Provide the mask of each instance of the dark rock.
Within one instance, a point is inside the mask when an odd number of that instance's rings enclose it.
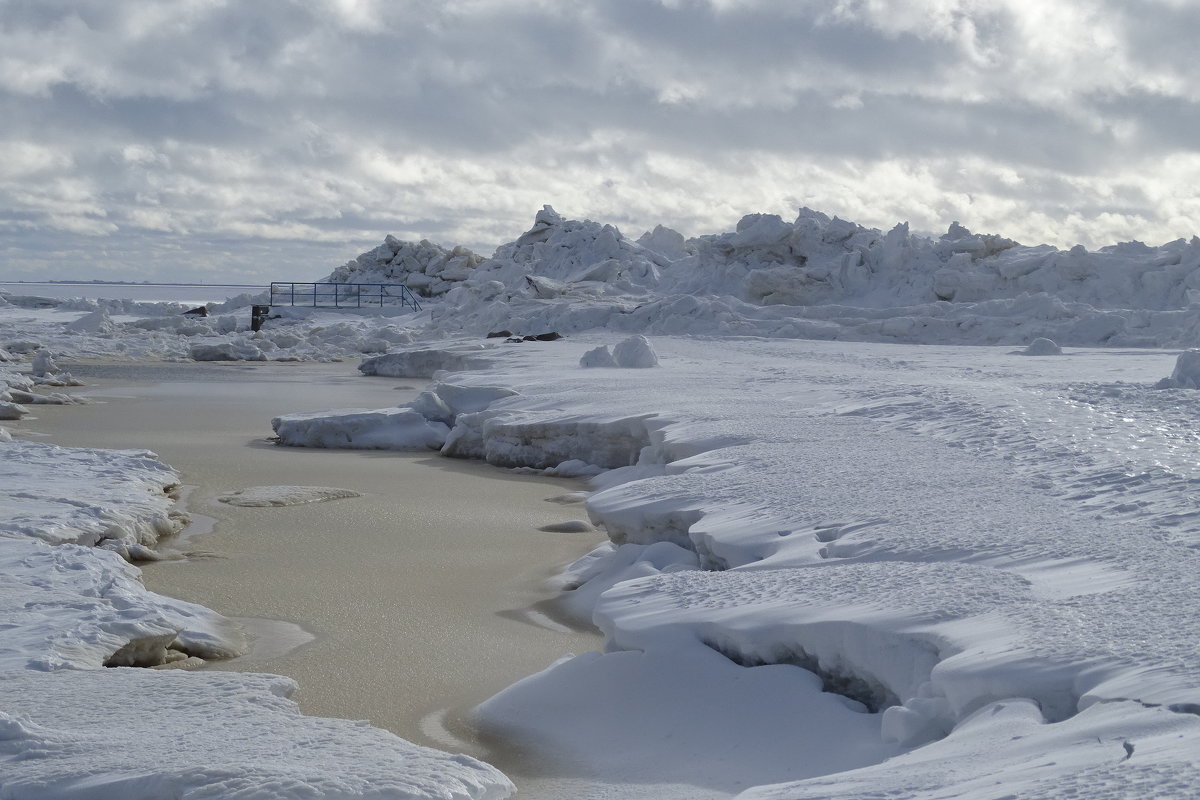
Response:
[[[200,306],[183,312],[183,315],[187,315],[203,317],[208,317],[208,309],[204,306]]]
[[[486,336],[486,338],[505,338],[513,336],[512,332],[507,330],[499,330],[501,331],[489,332]]]

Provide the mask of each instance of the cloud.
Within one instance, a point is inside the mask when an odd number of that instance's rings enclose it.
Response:
[[[1200,225],[1194,194],[1200,111],[1200,67],[1191,55],[1200,17],[1194,4],[1161,0],[1097,3],[952,0],[594,0],[568,4],[546,0],[256,0],[0,0],[0,223],[8,269],[70,278],[92,268],[160,278],[258,270],[265,281],[287,268],[317,277],[388,234],[466,244],[484,252],[521,232],[546,201],[565,214],[614,222],[634,235],[660,221],[692,235],[730,229],[740,215],[761,210],[789,215],[799,203],[882,228],[907,219],[918,229],[941,230],[953,219],[1024,241],[1095,247],[1126,237],[1154,241],[1192,235]]]

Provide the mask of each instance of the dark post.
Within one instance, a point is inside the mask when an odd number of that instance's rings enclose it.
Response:
[[[258,332],[261,328],[264,321],[270,313],[270,305],[252,305],[251,328],[252,332]]]

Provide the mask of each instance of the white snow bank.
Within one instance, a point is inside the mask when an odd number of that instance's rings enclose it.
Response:
[[[296,688],[292,681],[274,676],[120,668],[193,666],[202,659],[238,656],[246,645],[240,629],[209,609],[147,592],[136,569],[115,552],[146,555],[158,536],[176,531],[183,520],[171,512],[167,492],[177,481],[176,474],[146,451],[81,450],[17,441],[0,428],[0,631],[0,796],[90,798],[102,797],[409,798],[504,798],[513,785],[496,770],[473,759],[420,748],[363,722],[302,717],[288,697]]]
[[[486,731],[493,735],[508,735],[536,746],[541,757],[597,782],[673,783],[733,794],[749,784],[795,780],[859,768],[879,762],[899,752],[879,739],[879,715],[867,714],[840,696],[821,692],[820,680],[810,672],[787,664],[744,669],[712,650],[664,647],[647,650],[624,650],[606,655],[589,652],[503,691],[479,708],[483,718],[500,721]]]
[[[245,637],[225,618],[199,606],[147,592],[140,582],[140,572],[113,552],[74,545],[50,546],[38,541],[0,538],[0,566],[6,579],[0,587],[0,622],[6,631],[0,646],[0,670],[31,669],[40,671],[94,669],[107,665],[155,666],[188,656],[204,659],[233,657],[245,651]],[[0,712],[9,710],[0,702]]]
[[[623,373],[621,382],[577,365],[598,338],[582,336],[563,342],[496,348],[488,371],[441,375],[441,383],[516,387],[521,393],[456,418],[443,452],[544,469],[572,457],[613,467],[588,503],[589,514],[620,546],[601,550],[573,569],[569,598],[577,612],[593,606],[607,639],[606,654],[562,662],[481,707],[480,725],[537,742],[601,775],[620,772],[603,752],[613,732],[580,730],[584,719],[540,716],[538,696],[628,710],[627,736],[643,728],[631,675],[653,687],[666,679],[646,663],[724,664],[718,669],[674,667],[674,679],[707,688],[712,680],[730,692],[766,665],[810,670],[825,688],[882,711],[875,741],[911,749],[926,781],[909,796],[931,799],[980,774],[1020,785],[1027,767],[1021,746],[1005,750],[976,773],[940,760],[1003,738],[988,724],[1025,726],[1059,767],[1038,773],[1038,787],[1057,779],[1084,788],[1131,728],[1154,740],[1159,723],[1188,737],[1200,735],[1191,715],[1177,713],[1200,707],[1195,641],[1200,634],[1190,608],[1200,523],[1193,492],[1191,404],[1172,412],[1150,387],[1171,356],[1077,351],[1070,358],[1026,359],[1008,349],[904,348],[836,343],[656,338],[660,368]],[[1185,746],[1167,746],[1165,736],[1147,773],[1171,788],[1170,765],[1191,771]],[[680,702],[666,718],[678,715],[719,737],[721,713],[708,717]],[[650,780],[651,764],[631,754],[630,779]],[[755,724],[765,732],[785,729],[764,708]],[[1083,729],[1099,747],[1076,759],[1069,749],[1084,741]],[[705,749],[688,765],[700,775],[715,752]],[[743,734],[744,753],[776,744]],[[1095,777],[1097,797],[1113,796],[1106,778]],[[907,786],[915,771],[898,771],[895,785]],[[809,778],[785,792],[808,793]],[[659,775],[676,780],[672,761]]]
[[[171,511],[172,502],[167,492],[178,483],[178,475],[148,451],[131,450],[121,451],[66,448],[26,441],[0,442],[0,501],[5,511],[0,519],[0,537],[27,537],[55,544],[68,542],[111,549],[126,556],[141,557],[163,536],[178,532],[185,519]]]
[[[0,788],[6,796],[72,798],[124,797],[251,798],[364,798],[396,800],[497,800],[511,794],[512,784],[494,768],[466,756],[451,755],[416,746],[363,722],[302,716],[289,698],[296,684],[278,676],[211,672],[197,673],[112,669],[48,674],[25,670],[0,672],[0,772]]]
[[[867,768],[775,786],[756,787],[738,795],[740,800],[857,800],[864,797],[947,798],[1021,798],[1025,800],[1054,800],[1075,796],[1096,800],[1122,800],[1134,795],[1185,799],[1193,793],[1200,771],[1190,750],[1200,732],[1200,721],[1196,717],[1119,702],[1093,707],[1064,722],[1046,725],[1036,705],[1020,698],[990,703],[962,722],[946,739]]]

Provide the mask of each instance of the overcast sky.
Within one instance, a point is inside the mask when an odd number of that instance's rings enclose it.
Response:
[[[528,228],[543,203],[567,216],[613,223],[632,238],[661,222],[689,236],[730,230],[745,213],[774,212],[790,220],[803,205],[883,230],[905,220],[916,230],[941,232],[952,221],[1031,244],[1100,246],[1134,238],[1154,245],[1200,232],[1200,3],[1189,0],[172,0],[0,0],[0,279],[78,278],[257,282],[318,279],[389,234],[469,246],[485,255]]]

